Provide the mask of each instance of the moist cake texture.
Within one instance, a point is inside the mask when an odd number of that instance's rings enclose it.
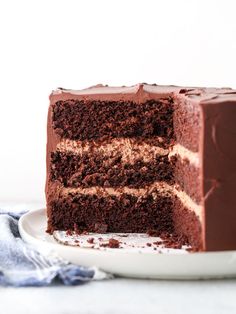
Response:
[[[56,230],[74,230],[78,232],[148,232],[158,234],[167,233],[177,236],[184,243],[190,244],[194,250],[204,251],[236,249],[236,203],[233,194],[236,188],[236,91],[229,88],[218,89],[210,88],[184,88],[173,86],[164,86],[139,84],[131,87],[110,87],[99,85],[80,91],[59,89],[51,93],[48,117],[47,161],[47,176],[46,189],[48,224],[48,232],[52,233]]]

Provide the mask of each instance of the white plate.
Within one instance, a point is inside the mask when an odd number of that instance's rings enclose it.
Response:
[[[126,237],[123,241],[129,244],[125,247],[122,243],[123,248],[90,248],[85,236],[82,247],[75,246],[73,240],[70,246],[58,243],[53,237],[45,232],[46,226],[46,214],[45,209],[39,209],[28,213],[21,217],[19,224],[19,230],[23,239],[37,248],[57,255],[73,263],[85,266],[96,266],[105,271],[118,275],[128,277],[170,279],[190,279],[211,278],[236,277],[236,251],[196,253],[189,253],[184,249],[160,249],[154,250],[154,244],[150,247],[145,244],[148,242],[153,243],[155,239],[142,235],[138,235]],[[66,234],[57,233],[56,236],[61,237]],[[112,235],[103,236],[105,241]]]

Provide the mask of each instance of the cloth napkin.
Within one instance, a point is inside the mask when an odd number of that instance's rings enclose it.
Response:
[[[36,250],[33,246],[26,243],[21,239],[18,228],[18,220],[24,212],[17,213],[8,211],[0,210],[0,285],[9,286],[46,286],[57,281],[65,285],[76,285],[93,280],[97,280],[110,278],[109,275],[95,268],[87,268],[75,265],[72,264],[58,257],[47,256]]]

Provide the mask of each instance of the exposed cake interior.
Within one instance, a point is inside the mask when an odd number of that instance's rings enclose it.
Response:
[[[154,232],[158,234],[165,232],[175,234],[198,250],[202,249],[201,229],[202,221],[201,189],[199,177],[201,166],[199,160],[198,149],[200,121],[197,107],[186,106],[181,99],[170,95],[156,99],[150,99],[143,102],[125,101],[80,100],[71,98],[57,101],[51,105],[50,124],[57,140],[49,156],[47,205],[48,209],[48,231],[61,230],[71,230],[95,232]]]

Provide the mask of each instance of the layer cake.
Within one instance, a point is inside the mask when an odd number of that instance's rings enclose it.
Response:
[[[181,242],[190,244],[194,250],[203,251],[236,249],[236,203],[234,195],[236,187],[236,91],[228,88],[219,89],[211,88],[188,88],[142,84],[129,87],[111,87],[99,85],[80,91],[59,89],[51,93],[48,117],[47,160],[47,176],[46,189],[48,224],[48,232],[52,233],[56,230],[74,230],[78,232],[144,232],[176,235]]]

